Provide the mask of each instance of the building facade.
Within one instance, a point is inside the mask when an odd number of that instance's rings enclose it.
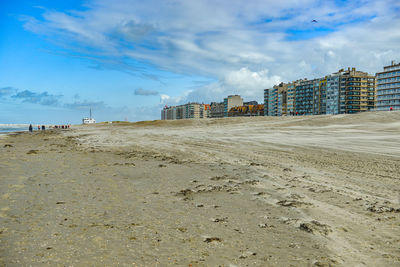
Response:
[[[278,85],[273,86],[273,88],[265,89],[264,90],[264,116],[279,116],[286,115],[287,113],[287,100],[288,84],[286,83],[281,83]]]
[[[212,102],[210,105],[210,117],[213,118],[223,118],[224,116],[224,102]]]
[[[238,95],[231,95],[224,99],[224,117],[228,117],[228,113],[230,109],[234,107],[243,106],[243,99]]]
[[[375,102],[376,98],[375,91],[375,76],[369,74],[365,72],[358,71],[354,68],[349,68],[346,70],[342,69],[335,73],[324,77],[311,80],[304,79],[295,81],[287,84],[281,84],[269,89],[264,89],[264,96],[265,116],[304,115],[338,114],[364,112],[374,109],[376,105]],[[398,92],[396,87],[390,87],[389,95]],[[392,68],[391,71],[397,75],[397,70],[400,70],[400,63],[398,68]],[[391,83],[394,86],[399,86],[399,84]],[[394,76],[396,80],[398,76]],[[397,102],[389,102],[392,104]],[[388,71],[381,74],[387,73]]]
[[[313,115],[314,113],[314,91],[318,91],[319,89],[319,79],[315,79],[311,80],[304,79],[299,81],[296,86],[295,92],[296,98],[295,105],[295,114],[300,115]]]
[[[393,60],[390,66],[385,66],[383,72],[378,73],[376,74],[377,82],[377,110],[400,110],[400,63],[396,64]]]
[[[170,106],[172,107],[165,106],[161,112],[161,120],[166,120],[187,119],[198,119],[209,118],[211,113],[210,114],[210,109],[211,109],[210,105],[205,104],[193,103],[188,103],[183,105],[177,106]]]
[[[357,71],[355,68],[349,69],[347,71],[343,71],[340,75],[340,92],[341,96],[340,105],[340,113],[345,113],[349,114],[354,113],[369,111],[374,109],[376,104],[375,85],[375,76],[370,75],[366,72]],[[344,95],[344,104],[343,101],[343,93]]]
[[[326,113],[326,93],[327,81],[327,77],[319,79],[318,80],[318,86],[314,86],[313,105],[313,115],[327,114]]]
[[[336,74],[333,74],[326,77],[326,114],[339,114],[340,94],[340,76],[337,72]],[[344,96],[343,98],[343,103],[344,101]]]
[[[228,113],[228,117],[232,117],[249,116],[264,116],[264,105],[256,103],[258,102],[256,101],[248,101],[250,102],[245,102],[243,106],[234,107],[230,109]]]
[[[264,116],[277,116],[277,101],[278,103],[277,96],[277,91],[278,91],[276,87],[272,87],[274,88],[264,89]]]
[[[287,92],[287,115],[294,115],[294,111],[295,95],[295,89],[297,82],[298,81],[293,81],[295,82],[288,83]]]

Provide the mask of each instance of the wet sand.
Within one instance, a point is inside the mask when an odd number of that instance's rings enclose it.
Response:
[[[0,139],[0,266],[201,266],[400,266],[400,112],[380,112],[354,115],[272,118],[267,117],[172,121],[164,121],[76,126],[71,129],[17,134]]]

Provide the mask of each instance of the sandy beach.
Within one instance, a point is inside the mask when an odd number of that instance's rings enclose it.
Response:
[[[0,266],[290,266],[400,266],[400,112],[372,112],[353,115],[291,117],[262,117],[105,124],[75,126],[68,130],[56,129],[44,132],[14,134],[0,138]]]

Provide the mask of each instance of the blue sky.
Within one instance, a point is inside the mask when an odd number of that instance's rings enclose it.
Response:
[[[2,0],[0,6],[0,123],[80,123],[82,117],[87,116],[91,107],[96,121],[119,120],[133,121],[159,119],[161,108],[165,105],[173,105],[193,101],[208,103],[212,101],[222,101],[227,94],[241,94],[245,99],[262,101],[263,89],[282,81],[323,76],[343,68],[352,67],[372,73],[379,71],[392,60],[400,61],[400,4],[396,1],[319,1],[305,0],[271,1],[216,1],[152,0],[146,1],[108,0],[78,1]],[[313,18],[319,22],[312,23]]]

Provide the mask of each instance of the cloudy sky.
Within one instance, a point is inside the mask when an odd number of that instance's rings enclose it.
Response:
[[[373,74],[380,71],[393,60],[400,61],[400,0],[375,1],[365,0],[354,1],[272,0],[149,0],[145,1],[123,0],[54,1],[50,0],[1,0],[0,8],[0,123],[80,123],[82,117],[87,116],[91,107],[96,121],[117,120],[133,121],[159,119],[163,105],[181,104],[190,101],[202,102],[221,101],[229,94],[241,94],[246,102],[252,100],[262,101],[264,89],[282,81],[320,77],[336,71],[341,68],[353,67]]]

